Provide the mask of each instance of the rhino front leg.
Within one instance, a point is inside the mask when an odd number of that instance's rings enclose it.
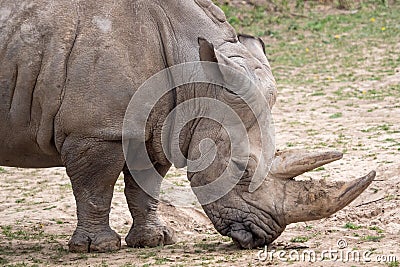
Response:
[[[135,247],[153,247],[161,245],[167,245],[175,243],[174,231],[162,222],[157,213],[158,200],[150,196],[138,185],[126,165],[124,169],[125,194],[129,208],[133,218],[133,224],[126,238],[125,239],[128,246]],[[164,177],[170,166],[157,165],[155,167],[160,175]],[[148,171],[141,171],[133,173],[145,178],[149,175]],[[155,191],[159,192],[160,183],[155,190]]]
[[[62,149],[62,159],[66,168],[67,173],[70,177],[77,207],[77,214],[78,220],[77,227],[69,242],[69,250],[72,252],[105,252],[118,250],[121,246],[121,239],[119,235],[109,227],[109,215],[114,186],[124,165],[124,159],[122,151],[121,144],[116,142],[111,142],[95,139],[87,139],[68,137],[64,143]]]

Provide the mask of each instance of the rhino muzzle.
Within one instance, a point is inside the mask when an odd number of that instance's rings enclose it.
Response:
[[[214,203],[202,206],[220,234],[232,237],[233,241],[241,248],[254,248],[272,243],[284,230],[287,224],[321,219],[329,216],[345,207],[361,194],[372,182],[376,175],[375,170],[363,177],[349,181],[339,181],[329,182],[324,179],[318,180],[297,181],[294,178],[306,172],[342,158],[342,153],[334,151],[330,152],[315,152],[311,153],[303,150],[291,150],[277,152],[269,173],[260,186],[253,192],[249,192],[248,186],[239,183],[232,192]]]

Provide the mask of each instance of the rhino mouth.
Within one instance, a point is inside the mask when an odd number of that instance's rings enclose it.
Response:
[[[259,247],[265,244],[266,242],[265,236],[262,232],[262,231],[259,227],[254,224],[251,223],[247,224],[242,224],[236,223],[238,224],[233,224],[229,233],[228,234],[232,239],[233,241],[239,248],[248,249]]]
[[[225,207],[218,212],[214,212],[217,206],[215,205],[202,206],[213,223],[218,232],[223,235],[231,237],[236,246],[243,249],[250,249],[265,246],[263,245],[272,243],[283,231],[286,228],[267,212],[251,205],[251,204],[244,200],[242,200],[241,209],[235,208],[229,208]]]

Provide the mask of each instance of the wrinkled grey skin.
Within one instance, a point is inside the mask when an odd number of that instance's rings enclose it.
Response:
[[[122,125],[126,109],[136,89],[148,78],[166,67],[181,63],[201,60],[218,62],[243,70],[255,80],[272,108],[276,96],[275,83],[261,43],[258,39],[246,36],[238,37],[231,26],[226,22],[224,14],[208,0],[189,1],[185,0],[146,1],[124,0],[85,1],[37,0],[0,0],[0,165],[34,168],[64,166],[71,180],[77,207],[78,225],[69,243],[70,250],[76,252],[116,250],[120,248],[120,237],[109,227],[109,214],[114,185],[121,171],[125,174],[125,193],[134,222],[126,239],[128,246],[154,246],[174,243],[173,232],[160,221],[156,213],[157,201],[149,197],[138,187],[126,166],[122,150]],[[259,174],[268,178],[256,192],[250,194],[247,189],[254,166],[260,159],[254,156],[246,168],[246,176],[230,193],[214,203],[203,206],[219,233],[231,236],[239,246],[248,248],[270,243],[278,237],[288,223],[325,217],[346,205],[367,187],[373,178],[358,180],[351,188],[346,185],[336,199],[342,201],[333,208],[326,209],[315,204],[320,198],[330,205],[335,201],[326,197],[333,187],[315,189],[322,191],[312,198],[306,192],[298,203],[296,192],[298,187],[314,188],[314,185],[297,185],[291,178],[318,165],[313,163],[305,168],[294,169],[297,157],[289,157],[293,164],[275,166],[270,174],[266,165]],[[196,96],[214,97],[231,105],[245,121],[254,155],[261,151],[260,137],[251,114],[241,107],[235,95],[214,86],[189,86],[179,88],[163,97],[149,118],[146,142],[149,156],[160,174],[165,175],[171,165],[161,150],[160,129],[165,117],[177,104]],[[186,126],[182,133],[181,150],[191,159],[197,158],[199,141],[206,137],[214,140],[218,148],[217,160],[205,171],[187,174],[193,186],[205,184],[219,175],[229,155],[229,143],[225,132],[219,125],[206,119],[199,119]],[[301,213],[287,212],[296,203],[304,204]],[[317,205],[318,212],[307,212],[307,205]],[[146,177],[146,169],[139,170],[134,174]],[[324,158],[324,163],[336,160],[337,156]]]

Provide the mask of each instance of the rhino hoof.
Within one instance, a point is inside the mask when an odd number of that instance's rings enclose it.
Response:
[[[173,229],[169,227],[164,225],[160,226],[156,226],[144,228],[142,227],[132,228],[125,239],[128,246],[131,247],[154,247],[174,244],[176,241],[175,234]]]
[[[121,239],[119,235],[113,230],[109,229],[109,230],[94,234],[86,233],[88,232],[76,230],[68,243],[69,247],[69,251],[75,253],[101,252],[109,252],[119,250],[121,247]]]

